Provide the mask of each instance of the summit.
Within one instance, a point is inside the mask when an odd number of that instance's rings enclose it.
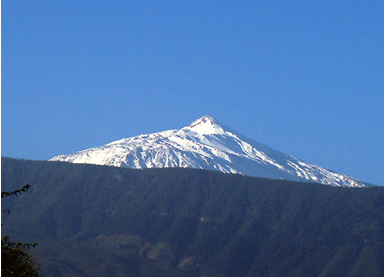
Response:
[[[171,167],[192,168],[221,171],[221,172],[267,178],[320,183],[334,186],[363,187],[370,185],[352,177],[334,172],[319,166],[302,161],[289,155],[273,149],[263,144],[248,138],[221,123],[213,117],[205,115],[183,128],[148,134],[122,139],[99,147],[91,148],[66,155],[55,156],[51,161],[63,161],[67,162],[103,165],[141,169],[148,168],[167,168]]]

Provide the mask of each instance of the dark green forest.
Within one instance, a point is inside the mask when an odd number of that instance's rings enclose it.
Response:
[[[249,177],[195,169],[151,169],[139,170],[101,166],[42,161],[32,161],[2,158],[2,190],[12,191],[26,184],[31,184],[29,191],[16,198],[7,198],[2,201],[2,207],[10,210],[11,214],[2,214],[2,234],[20,242],[37,242],[38,246],[32,250],[42,276],[384,276],[384,187],[356,188],[343,188],[311,183],[302,183]]]

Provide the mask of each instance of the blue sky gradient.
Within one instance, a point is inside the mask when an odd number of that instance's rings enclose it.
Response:
[[[2,156],[44,160],[60,154],[67,154],[127,137],[183,127],[201,116],[208,114],[248,137],[308,162],[376,184],[384,185],[384,1],[110,1],[23,1],[3,0],[2,5],[2,89],[1,100]]]

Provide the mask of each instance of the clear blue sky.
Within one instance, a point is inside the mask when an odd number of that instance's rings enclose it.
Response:
[[[308,162],[373,183],[384,185],[384,1],[190,1],[37,1],[2,0],[2,63],[1,124],[2,156],[41,160],[101,145],[126,137],[183,127],[201,116],[208,114],[248,137]]]

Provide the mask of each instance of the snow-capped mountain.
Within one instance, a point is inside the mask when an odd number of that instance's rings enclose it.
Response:
[[[102,146],[88,149],[67,155],[61,155],[54,157],[50,161],[63,161],[75,163],[82,163],[134,168],[140,169],[144,168],[187,167],[221,171],[227,173],[234,173],[266,178],[313,182],[337,186],[362,187],[371,185],[354,178],[328,170],[318,166],[304,162],[267,146],[247,138],[221,123],[212,117],[207,115],[178,130],[170,130],[157,133],[147,134],[119,140]]]

